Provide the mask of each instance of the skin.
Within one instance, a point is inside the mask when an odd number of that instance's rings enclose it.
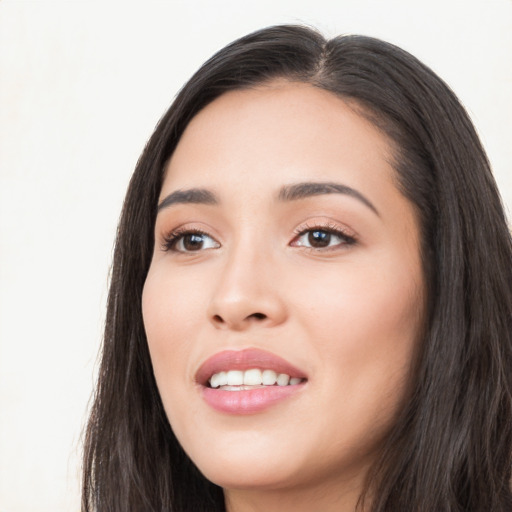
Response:
[[[156,380],[169,421],[182,446],[206,477],[224,488],[227,511],[354,511],[365,477],[406,396],[424,308],[424,286],[420,255],[418,225],[413,206],[397,189],[390,145],[386,137],[339,97],[309,85],[279,81],[253,89],[226,93],[204,109],[190,122],[166,168],[160,202],[174,191],[199,187],[214,192],[219,204],[174,204],[160,209],[155,226],[155,250],[143,293],[143,315]],[[308,382],[290,397],[253,415],[222,414],[205,403],[194,375],[202,363],[219,351],[260,348],[283,358],[306,373]],[[302,182],[336,182],[357,191],[368,201],[343,193],[320,194],[287,202],[277,198],[281,187]],[[169,232],[193,228],[206,234],[201,248],[182,253],[184,237],[169,250],[164,247]],[[307,247],[313,230],[339,230],[326,247]]]

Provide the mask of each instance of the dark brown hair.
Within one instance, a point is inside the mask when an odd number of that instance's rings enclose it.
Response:
[[[189,121],[206,105],[227,91],[257,86],[274,79],[306,82],[348,100],[386,134],[393,147],[398,186],[417,210],[420,221],[427,300],[426,325],[409,398],[367,479],[365,510],[376,512],[416,511],[421,512],[511,512],[512,504],[510,484],[512,459],[512,244],[500,198],[484,151],[465,111],[449,88],[433,72],[408,53],[384,41],[362,36],[343,36],[328,40],[307,27],[281,26],[261,30],[233,42],[207,61],[182,89],[152,135],[138,163],[128,189],[117,234],[99,379],[85,438],[82,511],[115,512],[139,511],[208,512],[224,510],[223,491],[202,476],[178,443],[167,420],[154,379],[141,315],[141,294],[152,256],[156,210],[165,165]]]

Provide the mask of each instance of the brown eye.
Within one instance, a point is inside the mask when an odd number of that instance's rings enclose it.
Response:
[[[321,248],[329,246],[331,241],[331,233],[324,231],[317,230],[315,231],[310,231],[308,234],[308,240],[309,246],[316,248]]]
[[[322,229],[315,228],[302,231],[291,244],[292,246],[299,247],[303,247],[320,250],[323,249],[333,249],[354,244],[356,242],[355,238],[344,233],[338,229]]]
[[[182,242],[183,248],[187,251],[196,251],[202,249],[204,244],[204,235],[192,233],[182,236]]]
[[[220,247],[220,244],[210,236],[205,233],[200,232],[188,231],[189,232],[174,233],[168,236],[165,240],[163,247],[165,251],[185,253],[198,252],[204,250]]]

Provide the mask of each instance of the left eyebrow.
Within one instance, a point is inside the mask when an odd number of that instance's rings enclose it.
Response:
[[[350,196],[358,200],[370,209],[378,216],[380,216],[378,211],[374,205],[362,194],[358,191],[348,186],[333,182],[303,182],[282,187],[279,192],[278,199],[281,201],[293,201],[319,195],[338,193]]]

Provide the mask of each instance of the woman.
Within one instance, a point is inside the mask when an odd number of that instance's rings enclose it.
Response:
[[[137,166],[128,191],[118,232],[100,374],[85,443],[83,510],[142,511],[352,510],[369,511],[507,511],[511,510],[512,404],[511,383],[512,279],[510,235],[487,159],[468,117],[449,88],[427,68],[401,49],[369,37],[347,36],[328,41],[307,27],[281,26],[258,31],[222,49],[192,77],[158,125]]]

